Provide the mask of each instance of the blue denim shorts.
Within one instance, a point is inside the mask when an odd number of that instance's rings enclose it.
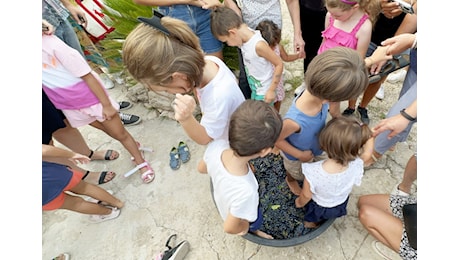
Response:
[[[166,16],[168,16],[185,21],[199,38],[201,47],[206,54],[217,52],[222,50],[223,46],[221,42],[215,38],[211,31],[210,22],[210,18],[211,10],[207,10],[196,6],[190,5],[183,5],[179,4],[179,5],[164,6],[158,7],[159,11]]]

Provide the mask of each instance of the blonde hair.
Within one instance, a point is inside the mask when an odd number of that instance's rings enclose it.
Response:
[[[380,0],[324,0],[324,3],[326,7],[331,8],[337,8],[345,11],[351,9],[354,5],[358,4],[360,9],[367,13],[369,17],[369,20],[372,22],[373,26],[376,22],[380,12],[381,11]],[[356,4],[351,4],[351,3],[355,3]]]
[[[203,74],[203,70],[205,63],[204,58],[204,54],[199,43],[199,39],[184,21],[169,17],[162,17],[161,24],[169,31],[169,35],[149,25],[142,23],[136,26],[128,35],[123,45],[122,52],[123,61],[126,68],[135,80],[147,85],[154,85],[165,84],[172,80],[171,74],[175,72],[180,72],[186,75],[190,82],[196,86],[200,84]]]

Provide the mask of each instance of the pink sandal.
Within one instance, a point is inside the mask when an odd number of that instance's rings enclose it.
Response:
[[[137,171],[145,167],[147,167],[147,171],[141,174],[141,178],[144,184],[145,183],[149,183],[153,181],[155,177],[155,173],[153,169],[151,168],[150,164],[146,161],[144,161],[144,162],[138,165],[134,168],[128,172],[124,174],[124,177],[128,177]]]

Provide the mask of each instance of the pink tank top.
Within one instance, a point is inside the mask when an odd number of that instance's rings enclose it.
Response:
[[[331,48],[339,46],[348,47],[356,50],[357,46],[357,41],[356,34],[364,22],[368,19],[368,15],[364,14],[356,25],[351,32],[346,32],[333,26],[334,20],[332,16],[330,17],[329,22],[329,26],[322,32],[322,36],[325,40],[318,50],[318,54],[319,54]]]

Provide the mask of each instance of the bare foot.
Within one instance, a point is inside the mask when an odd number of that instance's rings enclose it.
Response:
[[[314,222],[310,222],[304,221],[304,227],[307,228],[316,228],[319,226]]]
[[[270,239],[274,239],[273,236],[270,235],[260,230],[255,230],[257,231],[252,232],[256,235],[263,238]]]
[[[288,176],[285,177],[287,184],[289,187],[291,191],[294,195],[299,196],[302,190],[300,187],[300,186],[296,180],[294,179],[293,181],[289,181]]]

